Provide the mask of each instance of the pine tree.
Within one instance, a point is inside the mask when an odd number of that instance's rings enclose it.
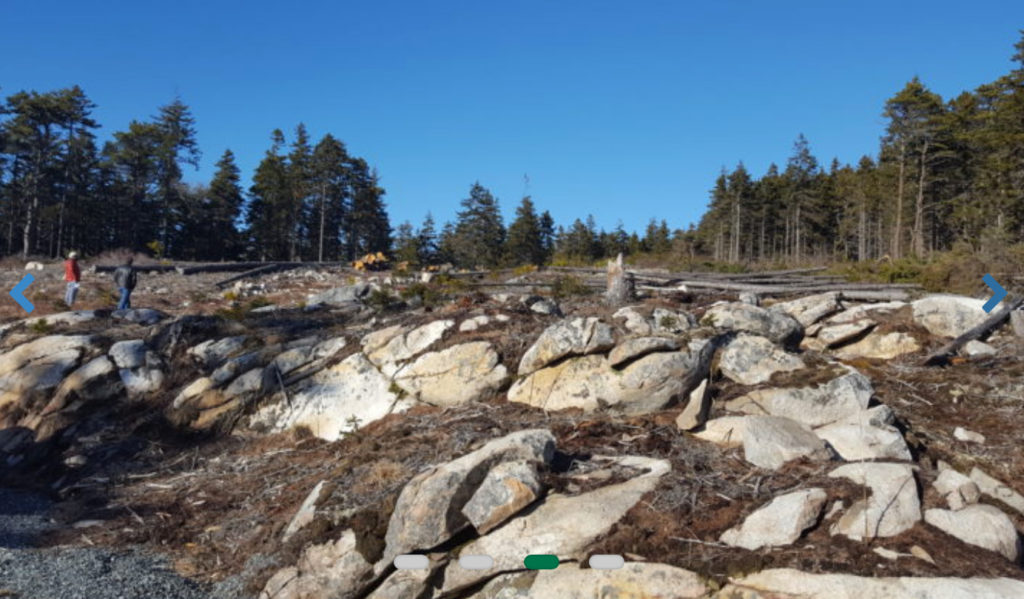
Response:
[[[175,225],[179,218],[180,201],[179,190],[183,175],[182,165],[190,165],[198,170],[201,155],[196,138],[195,120],[189,108],[177,97],[173,102],[160,108],[154,122],[159,138],[158,150],[155,157],[157,185],[157,203],[159,218],[159,228],[157,232],[157,238],[165,254],[172,255],[177,251],[177,245],[189,243],[175,235]]]
[[[403,221],[397,228],[395,232],[394,243],[394,256],[396,261],[402,262],[406,262],[412,265],[418,265],[420,252],[419,239],[415,233],[412,225],[407,221]]]
[[[290,205],[292,199],[286,158],[279,153],[284,143],[284,135],[279,129],[272,133],[272,145],[258,166],[254,175],[247,212],[248,233],[250,238],[250,254],[262,260],[282,260],[286,258],[289,249]]]
[[[238,257],[241,250],[237,222],[240,218],[244,200],[240,183],[240,172],[235,162],[234,154],[228,148],[216,164],[217,169],[214,175],[207,193],[209,201],[210,236],[213,241],[212,251],[203,257],[204,259],[221,260],[234,259]]]
[[[347,224],[347,248],[350,259],[370,253],[390,251],[391,241],[391,231],[385,206],[383,201],[384,189],[378,185],[378,176],[362,158],[353,158],[351,162],[351,180],[352,205]]]
[[[315,258],[321,262],[327,257],[338,259],[343,255],[342,234],[347,230],[346,221],[351,209],[350,170],[348,164],[350,159],[344,144],[328,133],[317,144],[312,153],[310,172],[310,185],[314,204],[308,212],[306,230],[310,232],[310,242],[315,245]]]
[[[437,234],[435,230],[435,222],[430,212],[428,212],[417,234],[418,242],[418,251],[417,262],[422,265],[432,265],[439,263],[439,250]]]
[[[476,182],[471,188],[469,197],[461,201],[462,210],[458,213],[453,242],[454,259],[457,265],[465,267],[481,266],[487,268],[497,266],[501,260],[501,254],[505,238],[505,230],[497,201],[488,190]]]
[[[546,259],[540,227],[540,223],[532,199],[528,196],[523,198],[521,203],[516,212],[516,218],[508,228],[506,244],[506,255],[509,263],[517,265],[525,264],[542,265]]]

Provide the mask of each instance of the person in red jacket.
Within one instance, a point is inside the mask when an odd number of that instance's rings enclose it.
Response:
[[[70,307],[72,307],[77,295],[79,287],[81,274],[77,259],[79,254],[73,251],[68,254],[68,259],[64,262],[65,270],[65,280],[67,283],[65,299],[65,303]]]

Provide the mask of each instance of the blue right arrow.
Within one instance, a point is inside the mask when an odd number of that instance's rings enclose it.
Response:
[[[983,277],[983,281],[993,290],[994,295],[982,306],[986,313],[990,313],[1001,300],[1006,297],[1007,291],[989,274],[985,274]]]
[[[34,305],[22,294],[34,280],[34,276],[30,273],[25,275],[21,281],[13,288],[8,293],[26,312],[31,313],[34,309]]]

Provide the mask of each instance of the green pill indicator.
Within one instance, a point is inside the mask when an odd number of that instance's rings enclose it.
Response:
[[[559,559],[556,555],[544,554],[530,554],[524,560],[524,564],[527,569],[534,570],[548,570],[557,568],[559,564]]]

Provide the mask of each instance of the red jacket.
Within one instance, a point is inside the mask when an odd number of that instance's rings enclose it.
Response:
[[[76,260],[66,260],[64,264],[65,266],[65,281],[70,282],[79,282],[81,274],[79,266]]]

